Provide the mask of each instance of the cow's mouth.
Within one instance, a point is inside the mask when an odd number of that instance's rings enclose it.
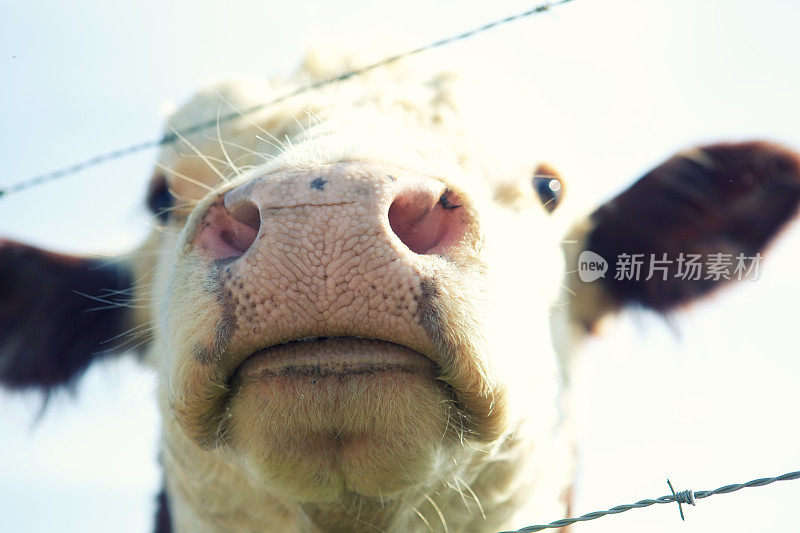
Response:
[[[395,373],[424,374],[434,378],[438,367],[433,361],[411,348],[383,340],[352,337],[316,337],[286,342],[260,350],[250,355],[236,370],[233,380],[239,384],[281,377],[294,378],[304,378],[315,380],[333,377],[342,377],[368,374]]]

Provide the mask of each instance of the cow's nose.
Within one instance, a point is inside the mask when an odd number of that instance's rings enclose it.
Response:
[[[212,205],[201,222],[196,244],[218,259],[244,256],[265,232],[276,231],[275,219],[287,214],[293,226],[304,220],[327,231],[338,226],[351,228],[341,232],[342,237],[353,238],[352,228],[361,228],[363,235],[382,240],[399,240],[404,248],[418,255],[446,255],[463,241],[471,223],[470,210],[465,208],[463,196],[436,179],[404,174],[349,164],[318,170],[289,171],[256,179],[227,191],[221,200]],[[277,230],[295,233],[299,238],[314,232],[314,228],[281,227],[278,222]],[[308,216],[298,216],[302,211]]]

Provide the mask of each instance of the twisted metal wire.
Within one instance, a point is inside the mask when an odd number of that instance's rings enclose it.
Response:
[[[680,503],[688,503],[694,505],[695,500],[703,499],[718,494],[724,494],[734,492],[744,488],[765,486],[776,482],[800,479],[800,471],[794,471],[776,477],[756,479],[745,483],[726,485],[713,490],[701,491],[694,492],[689,490],[671,494],[654,499],[647,499],[631,504],[616,506],[604,511],[598,511],[585,514],[579,517],[558,520],[545,525],[532,525],[513,531],[508,531],[503,533],[524,533],[541,531],[547,529],[554,529],[564,527],[575,523],[594,520],[609,515],[622,513],[634,509],[647,507],[657,504],[677,502],[680,508]],[[683,514],[681,509],[681,518]]]
[[[408,57],[466,39],[512,22],[548,11],[553,7],[568,3],[574,0],[556,0],[546,2],[519,13],[487,23],[475,28],[386,58],[358,69],[351,70],[334,77],[297,88],[268,102],[252,106],[243,110],[228,113],[193,125],[182,130],[181,134],[186,136],[227,121],[268,108],[300,95],[358,76]],[[0,188],[0,198],[74,174],[95,166],[149,149],[158,147],[175,142],[179,136],[174,132],[168,132],[161,138],[143,142],[95,156],[64,168],[32,177],[15,183],[5,188]]]

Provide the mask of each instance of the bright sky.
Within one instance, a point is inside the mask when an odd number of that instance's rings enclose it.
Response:
[[[538,139],[543,128],[551,137],[541,146],[532,146],[532,160],[547,159],[567,171],[568,193],[598,203],[668,154],[696,142],[764,137],[800,147],[800,70],[798,66],[800,8],[794,2],[729,0],[577,0],[551,14],[514,24],[440,52],[442,60],[489,62],[509,73],[498,84],[531,79],[555,123],[532,124]],[[164,104],[183,101],[201,84],[239,74],[264,75],[289,71],[309,43],[352,42],[371,47],[385,34],[406,36],[409,44],[417,45],[531,7],[524,0],[407,2],[231,2],[143,0],[130,5],[101,1],[0,0],[0,155],[5,165],[0,187],[108,150],[159,136]],[[666,323],[645,315],[628,316],[589,349],[582,411],[581,468],[574,510],[581,513],[668,493],[666,476],[679,488],[707,489],[800,468],[800,436],[793,412],[800,401],[800,364],[796,341],[800,228],[786,233],[765,262],[762,280],[743,284]],[[159,475],[156,463],[157,420],[153,399],[154,377],[127,360],[92,369],[76,399],[56,400],[37,425],[37,399],[0,395],[0,522],[7,531],[148,531]],[[126,249],[148,230],[140,201],[155,153],[149,152],[109,164],[38,189],[0,200],[0,234],[64,250],[91,252]],[[681,525],[675,506],[635,511],[573,528],[576,532],[773,531],[793,522],[800,481],[702,500]],[[559,517],[531,517],[532,523]]]

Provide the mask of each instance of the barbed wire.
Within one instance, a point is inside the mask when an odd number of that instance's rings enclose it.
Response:
[[[681,503],[695,505],[696,500],[707,498],[714,495],[734,492],[744,488],[765,486],[776,482],[800,479],[800,471],[794,471],[776,477],[755,479],[745,483],[726,485],[713,490],[695,492],[688,490],[676,493],[667,479],[672,494],[653,499],[645,499],[632,504],[621,505],[602,511],[597,511],[585,514],[579,517],[558,520],[545,525],[532,525],[513,531],[507,531],[501,533],[525,533],[536,532],[548,529],[562,528],[578,522],[590,521],[609,515],[622,513],[634,509],[648,507],[653,505],[677,502],[682,519],[684,518]]]
[[[551,10],[552,8],[574,1],[572,0],[553,0],[540,4],[525,11],[486,23],[480,26],[383,59],[358,69],[353,69],[331,78],[297,88],[268,102],[252,106],[243,110],[231,112],[193,125],[183,129],[180,133],[185,136],[233,119],[268,108],[300,95],[311,92],[332,84],[338,83],[412,56],[459,41],[464,40],[498,27]],[[19,181],[5,188],[0,188],[0,198],[81,172],[92,167],[150,149],[173,143],[180,137],[177,132],[168,132],[161,138],[143,142],[98,155],[58,170],[38,175],[31,178]]]

